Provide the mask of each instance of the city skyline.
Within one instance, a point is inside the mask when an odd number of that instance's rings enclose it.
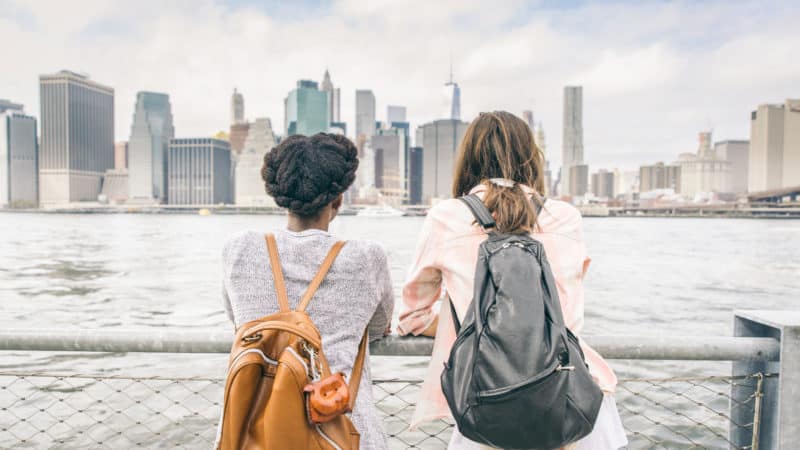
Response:
[[[463,92],[461,117],[467,121],[483,110],[504,109],[518,114],[531,108],[549,136],[553,167],[561,167],[561,87],[574,84],[584,86],[584,123],[586,162],[592,167],[629,167],[671,158],[694,148],[697,129],[712,128],[720,139],[746,139],[749,133],[749,112],[760,103],[778,103],[794,97],[800,62],[785,57],[800,39],[800,32],[792,25],[800,15],[800,7],[786,2],[741,2],[726,8],[723,3],[593,4],[570,2],[565,6],[545,2],[532,7],[510,2],[485,11],[473,2],[445,2],[427,9],[422,21],[413,7],[360,7],[354,2],[338,1],[322,5],[262,6],[249,2],[200,1],[189,11],[176,5],[159,5],[159,21],[145,20],[137,6],[112,1],[81,9],[44,1],[32,5],[16,0],[5,0],[0,13],[0,39],[20,44],[5,49],[13,68],[0,74],[1,97],[25,104],[27,113],[39,118],[36,76],[66,68],[84,72],[116,89],[116,137],[126,136],[131,125],[125,121],[138,90],[151,90],[170,94],[177,127],[188,135],[211,135],[229,124],[228,100],[235,86],[248,97],[248,117],[269,117],[280,124],[283,97],[299,78],[319,79],[327,66],[341,92],[341,116],[352,128],[355,122],[353,100],[355,89],[371,89],[376,95],[378,112],[391,103],[408,106],[408,120],[415,126],[440,118],[442,84],[448,80],[449,56],[452,52],[455,77]],[[132,70],[116,63],[120,59],[148,62],[148,70]],[[414,25],[412,34],[383,31]],[[215,55],[215,64],[198,66],[210,54]],[[300,32],[311,21],[314,33]],[[596,16],[613,17],[599,24]]]

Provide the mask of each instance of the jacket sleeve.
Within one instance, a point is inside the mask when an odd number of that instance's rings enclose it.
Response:
[[[435,215],[429,214],[426,218],[421,231],[418,244],[409,274],[402,290],[402,301],[400,313],[398,330],[401,335],[419,335],[433,323],[437,315],[433,308],[434,303],[440,298],[442,291],[442,274],[439,262],[441,248],[439,232],[437,229]]]
[[[379,247],[375,261],[375,267],[377,279],[376,286],[378,301],[377,307],[368,325],[369,340],[372,341],[379,339],[390,333],[395,300],[394,295],[391,276],[389,269],[387,257],[384,250]]]

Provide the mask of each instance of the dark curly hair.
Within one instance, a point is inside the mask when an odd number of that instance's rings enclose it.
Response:
[[[355,179],[355,174],[359,164],[357,150],[353,143],[345,136],[326,133],[319,133],[312,136],[294,135],[287,138],[265,155],[261,173],[267,193],[272,196],[277,204],[300,216],[312,217],[342,193],[348,189]]]

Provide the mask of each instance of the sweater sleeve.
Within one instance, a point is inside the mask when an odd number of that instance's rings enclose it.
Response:
[[[426,218],[421,231],[419,241],[410,271],[402,291],[402,301],[399,320],[398,330],[401,335],[419,335],[433,323],[437,315],[433,308],[434,303],[440,298],[442,291],[442,273],[438,262],[440,250],[439,239],[435,224],[436,220],[433,214],[429,214]]]
[[[378,246],[377,255],[375,259],[376,278],[376,291],[378,298],[378,305],[368,325],[369,339],[373,341],[381,338],[388,334],[391,330],[391,322],[395,303],[391,277],[389,269],[387,257],[384,250]]]

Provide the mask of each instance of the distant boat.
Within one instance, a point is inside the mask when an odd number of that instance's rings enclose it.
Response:
[[[381,206],[373,206],[367,207],[358,211],[357,216],[360,217],[399,217],[404,216],[404,212],[398,209],[397,209],[385,204]]]

